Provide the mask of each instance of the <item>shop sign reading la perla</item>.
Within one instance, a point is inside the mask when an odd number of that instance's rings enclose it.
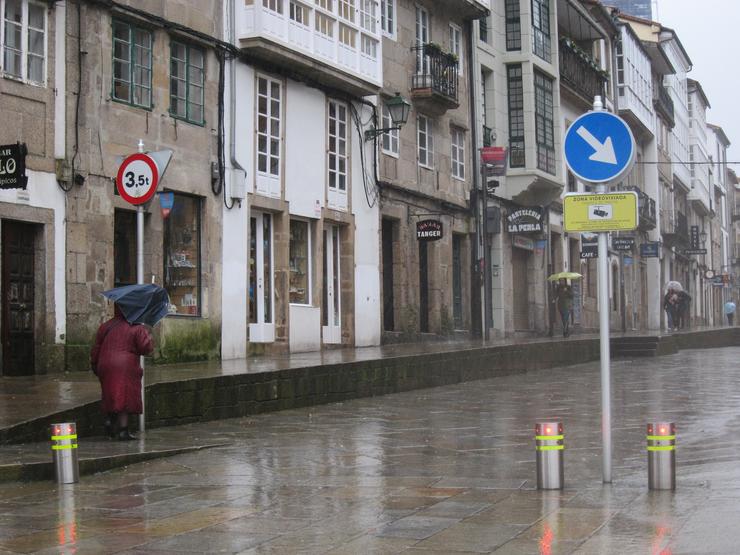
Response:
[[[507,217],[507,226],[508,232],[513,234],[542,232],[543,228],[543,215],[541,209],[537,208],[519,208],[509,213]]]

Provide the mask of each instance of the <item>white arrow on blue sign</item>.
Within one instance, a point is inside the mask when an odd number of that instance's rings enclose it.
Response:
[[[623,119],[609,112],[603,111],[591,111],[576,119],[566,132],[564,143],[564,154],[566,162],[572,173],[582,181],[594,183],[608,183],[617,182],[629,172],[634,164],[635,154],[635,140],[629,127]]]

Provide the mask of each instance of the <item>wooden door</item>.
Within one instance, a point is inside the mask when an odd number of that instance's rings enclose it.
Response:
[[[31,375],[35,374],[34,361],[34,245],[35,229],[33,225],[4,221],[2,227],[2,329],[3,361],[2,374],[10,376]]]

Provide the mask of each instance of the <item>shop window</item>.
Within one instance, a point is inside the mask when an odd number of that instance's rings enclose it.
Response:
[[[45,5],[39,2],[31,2],[27,0],[6,0],[0,3],[3,9],[0,13],[0,34],[2,38],[2,54],[0,66],[4,75],[24,80],[36,84],[44,84],[45,80],[46,52],[46,28],[47,24],[46,15],[47,9]]]
[[[171,45],[170,105],[170,113],[174,116],[192,123],[204,124],[204,66],[205,58],[204,51],[197,47],[173,41]]]
[[[311,305],[311,246],[310,223],[302,220],[290,220],[289,268],[290,272],[289,295],[289,302],[293,304]]]
[[[114,99],[145,108],[151,108],[152,88],[152,47],[153,37],[151,32],[125,22],[113,20],[113,88],[112,95]]]
[[[199,316],[201,300],[200,275],[201,200],[201,198],[175,193],[172,211],[164,222],[164,286],[170,297],[170,313],[179,315]]]
[[[137,283],[136,274],[136,213],[131,211],[115,210],[114,217],[114,286],[118,287]]]

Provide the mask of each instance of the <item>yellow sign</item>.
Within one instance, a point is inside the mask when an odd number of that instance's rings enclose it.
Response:
[[[564,228],[566,232],[592,232],[625,231],[636,230],[638,223],[638,198],[637,193],[631,191],[602,194],[566,194],[564,198],[563,210]]]

